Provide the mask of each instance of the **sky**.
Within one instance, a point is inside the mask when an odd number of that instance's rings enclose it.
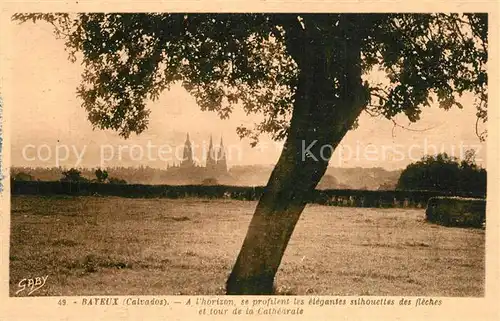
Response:
[[[113,131],[93,130],[81,103],[75,94],[83,67],[78,63],[70,63],[62,41],[55,38],[49,25],[42,23],[26,23],[12,28],[12,51],[10,75],[13,105],[10,109],[11,127],[11,166],[49,167],[56,166],[73,167],[148,166],[162,168],[179,161],[187,132],[195,146],[194,155],[199,164],[204,165],[204,154],[211,135],[217,146],[222,136],[228,153],[228,166],[261,164],[271,165],[276,163],[282,146],[264,135],[256,147],[252,148],[248,139],[239,140],[235,129],[242,124],[250,125],[258,119],[254,116],[248,116],[237,107],[229,119],[220,120],[215,113],[201,111],[192,97],[179,86],[173,86],[170,91],[163,93],[158,100],[147,105],[151,112],[149,128],[138,136],[133,134],[127,141]],[[432,106],[423,110],[420,121],[410,125],[406,117],[398,117],[397,122],[412,129],[394,128],[392,121],[363,114],[359,120],[359,127],[346,135],[330,161],[332,167],[382,167],[389,170],[400,169],[426,155],[444,151],[458,157],[465,149],[474,148],[477,152],[476,161],[486,168],[486,144],[480,142],[475,133],[475,112],[471,96],[464,96],[461,101],[465,109],[454,108],[448,111]]]

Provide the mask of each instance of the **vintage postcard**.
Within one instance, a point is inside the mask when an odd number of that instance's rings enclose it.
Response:
[[[71,319],[150,320],[319,319],[376,319],[495,320],[499,318],[498,193],[498,11],[495,1],[385,2],[202,1],[20,2],[1,4],[0,50],[1,154],[0,270],[2,278],[0,320]]]

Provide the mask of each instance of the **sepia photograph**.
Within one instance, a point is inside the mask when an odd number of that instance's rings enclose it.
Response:
[[[10,188],[1,187],[10,199],[8,254],[8,297],[89,297],[81,304],[99,304],[92,296],[213,296],[203,304],[217,305],[230,295],[270,295],[278,301],[291,296],[305,296],[307,305],[402,305],[389,297],[409,297],[412,305],[441,306],[441,297],[484,298],[486,291],[486,226],[487,180],[492,164],[487,164],[488,124],[488,12],[375,13],[163,12],[25,12],[10,15],[10,100],[9,113],[9,168],[2,167]],[[294,315],[300,312],[266,303],[257,315]]]

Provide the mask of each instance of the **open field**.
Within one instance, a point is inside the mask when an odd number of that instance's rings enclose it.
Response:
[[[112,197],[58,197],[14,196],[12,200],[10,260],[10,295],[14,297],[19,281],[25,278],[49,275],[46,285],[31,295],[121,295],[222,294],[225,281],[235,260],[257,202],[228,200],[181,199],[135,199]],[[369,295],[484,296],[484,277],[485,239],[484,230],[443,227],[424,222],[424,209],[381,209],[351,208],[311,205],[306,208],[290,242],[277,277],[277,285],[281,294]]]

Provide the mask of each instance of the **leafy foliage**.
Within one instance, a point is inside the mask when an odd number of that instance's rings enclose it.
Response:
[[[108,172],[105,170],[98,169],[95,171],[95,175],[98,182],[101,183],[105,182],[108,178]]]
[[[80,171],[74,168],[72,168],[70,169],[62,172],[63,178],[61,178],[61,181],[68,182],[85,182],[89,180],[87,179],[82,176]]]
[[[486,170],[479,167],[475,164],[473,151],[468,151],[464,160],[460,161],[456,158],[448,156],[446,153],[439,154],[435,156],[425,156],[419,161],[409,165],[402,173],[398,182],[397,189],[404,190],[419,190],[442,191],[449,191],[456,194],[461,193],[477,193],[486,194]]]
[[[330,56],[326,64],[336,64],[336,54],[342,51],[337,40],[344,35],[338,24],[347,16],[357,16],[352,25],[361,41],[364,78],[380,69],[386,76],[388,81],[369,84],[370,102],[366,108],[367,112],[390,118],[402,112],[413,122],[418,120],[422,107],[429,106],[436,97],[441,108],[449,109],[454,105],[462,108],[456,98],[467,91],[475,93],[478,121],[487,121],[487,14],[477,14],[226,14],[139,13],[135,14],[63,14],[16,14],[13,18],[21,22],[44,20],[54,25],[56,36],[64,38],[71,59],[75,61],[78,53],[82,53],[85,69],[78,93],[94,127],[117,130],[125,138],[133,132],[140,133],[147,128],[149,113],[146,107],[147,101],[157,99],[162,91],[167,89],[174,83],[179,83],[195,97],[202,110],[216,111],[222,119],[228,117],[235,106],[241,106],[248,113],[261,113],[265,118],[253,128],[239,127],[239,136],[250,136],[256,142],[260,133],[270,133],[274,139],[283,139],[287,133],[299,73],[308,71],[300,56],[304,51],[302,39]],[[332,82],[337,85],[340,80],[332,76]],[[484,139],[486,133],[477,133]]]

